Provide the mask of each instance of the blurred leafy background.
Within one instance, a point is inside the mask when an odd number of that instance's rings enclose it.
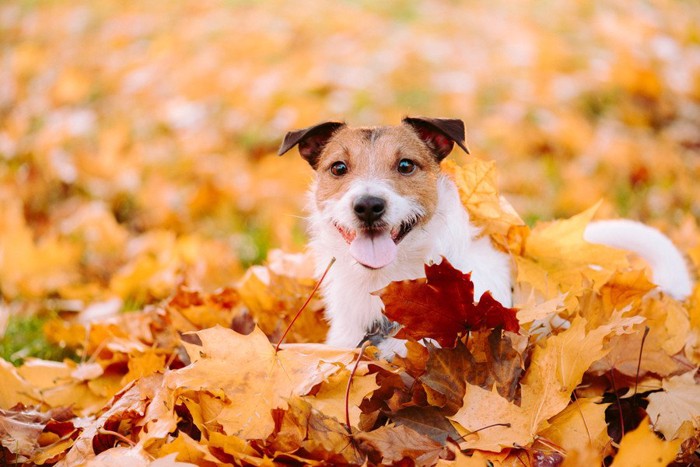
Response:
[[[395,124],[405,114],[463,118],[473,156],[498,162],[501,189],[527,222],[571,215],[605,199],[600,216],[628,216],[662,227],[686,250],[697,246],[700,211],[700,5],[693,0],[529,1],[280,1],[41,1],[19,0],[0,4],[0,332],[5,333],[0,350],[5,357],[41,352],[26,348],[43,320],[60,312],[83,311],[91,302],[117,303],[121,310],[137,309],[169,296],[181,282],[209,290],[232,284],[252,264],[262,262],[270,248],[301,251],[305,240],[303,208],[312,170],[293,153],[278,159],[275,151],[285,131],[333,118],[360,125]]]

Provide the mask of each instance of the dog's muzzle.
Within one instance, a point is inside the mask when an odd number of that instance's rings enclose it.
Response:
[[[386,201],[382,198],[375,196],[365,195],[356,199],[353,205],[353,209],[358,219],[366,226],[371,227],[375,225],[382,217],[386,211]]]

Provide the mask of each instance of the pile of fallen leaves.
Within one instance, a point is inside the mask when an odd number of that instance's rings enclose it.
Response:
[[[696,278],[700,262],[700,105],[699,8],[683,0],[586,2],[397,0],[393,2],[180,1],[79,0],[68,2],[5,2],[0,4],[0,345],[0,461],[12,465],[146,463],[242,464],[367,462],[541,465],[631,464],[630,459],[697,464],[700,292],[682,304],[654,290],[639,259],[582,242],[581,232],[591,216],[630,216],[664,228],[685,253]],[[327,330],[319,297],[313,298],[276,351],[275,346],[315,287],[310,257],[271,249],[300,252],[305,241],[302,209],[311,171],[301,158],[274,154],[283,133],[330,118],[368,125],[397,123],[406,114],[464,118],[470,147],[479,158],[445,166],[462,188],[462,200],[484,233],[514,258],[515,316],[487,298],[471,304],[469,280],[443,264],[428,267],[429,295],[423,282],[395,284],[380,293],[409,343],[406,357],[382,362],[373,349],[338,351],[320,346]],[[424,297],[411,309],[392,307],[397,294]],[[573,218],[527,228],[516,211],[532,225],[536,219]],[[495,166],[502,167],[498,184],[516,210],[498,196]],[[43,349],[61,361],[28,358]]]
[[[393,283],[378,293],[386,305],[386,315],[402,325],[397,336],[407,339],[407,356],[382,361],[373,349],[337,349],[310,343],[274,344],[313,289],[308,256],[273,253],[266,266],[254,266],[236,286],[209,293],[182,285],[166,300],[137,312],[117,314],[104,302],[72,318],[48,322],[46,336],[82,355],[80,362],[29,359],[18,368],[1,361],[0,430],[3,460],[7,464],[108,465],[127,459],[133,465],[218,465],[323,464],[482,465],[599,465],[605,461],[622,467],[641,460],[650,465],[697,464],[700,435],[700,386],[696,380],[700,354],[700,286],[686,304],[674,300],[653,287],[644,265],[626,253],[583,242],[583,231],[595,208],[572,218],[526,228],[496,191],[491,165],[474,159],[462,166],[445,166],[459,184],[465,205],[476,223],[512,254],[517,271],[514,309],[505,308],[486,294],[475,303],[470,275],[454,270],[447,261],[426,267],[426,279]],[[291,329],[292,340],[320,340],[325,332],[319,303],[313,300]]]

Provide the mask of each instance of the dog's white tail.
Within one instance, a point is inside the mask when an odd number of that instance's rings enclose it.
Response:
[[[685,300],[692,292],[692,281],[685,261],[682,255],[669,238],[659,231],[653,228],[637,222],[628,220],[606,220],[591,222],[587,227],[584,233],[584,239],[589,242],[599,244],[630,251],[637,254],[649,263],[653,273],[653,280],[662,290],[678,300]]]

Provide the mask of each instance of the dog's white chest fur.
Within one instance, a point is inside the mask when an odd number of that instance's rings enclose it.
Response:
[[[348,246],[336,229],[325,220],[322,213],[314,207],[311,218],[312,241],[310,245],[315,255],[319,271],[323,270],[334,256],[336,261],[327,276],[322,287],[330,329],[327,341],[329,345],[345,347],[357,346],[374,323],[382,318],[383,305],[380,299],[370,293],[383,288],[393,281],[425,277],[424,264],[432,262],[439,263],[443,257],[448,259],[453,266],[464,272],[472,272],[476,299],[487,290],[505,306],[511,306],[510,271],[510,260],[506,255],[494,249],[488,238],[477,238],[478,230],[470,223],[468,215],[461,203],[456,186],[443,174],[438,180],[438,206],[432,218],[424,225],[414,230],[400,243],[396,260],[387,266],[376,270],[370,269],[358,263],[349,253]]]

